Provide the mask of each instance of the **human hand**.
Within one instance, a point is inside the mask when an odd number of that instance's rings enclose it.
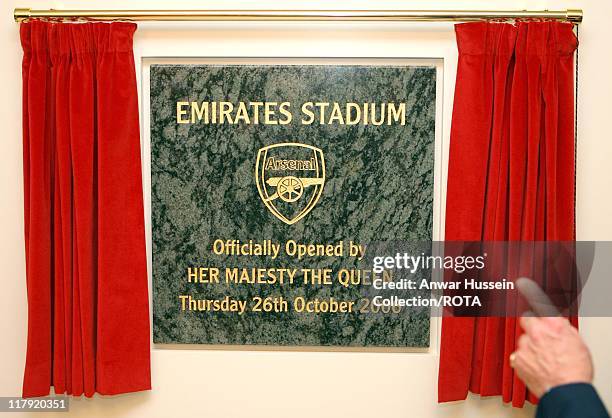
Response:
[[[527,299],[535,313],[541,315],[551,315],[544,317],[537,317],[528,315],[521,317],[520,324],[525,332],[518,340],[517,349],[510,357],[510,364],[534,395],[540,397],[553,387],[571,383],[590,383],[593,378],[593,367],[590,353],[577,331],[565,318],[554,316],[553,305],[536,283],[528,279],[518,279],[516,283],[519,290]]]

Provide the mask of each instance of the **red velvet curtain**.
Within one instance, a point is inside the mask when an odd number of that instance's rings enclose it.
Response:
[[[21,25],[21,38],[23,49],[23,119],[25,230],[28,311],[28,338],[23,390],[23,397],[43,396],[50,393],[50,386],[54,386],[55,393],[91,396],[95,393],[112,394],[150,389],[150,339],[137,92],[131,39],[137,26],[129,23],[94,23],[80,24],[33,21]]]
[[[574,56],[577,43],[571,23],[532,21],[513,24],[488,22],[460,24],[456,26],[459,57],[452,123],[448,180],[445,240],[491,241],[575,240],[575,214],[574,73]],[[521,408],[526,400],[537,402],[509,366],[508,358],[521,331],[515,318],[457,318],[443,318],[439,374],[439,402],[466,399],[468,391],[484,396],[501,395],[505,401]]]

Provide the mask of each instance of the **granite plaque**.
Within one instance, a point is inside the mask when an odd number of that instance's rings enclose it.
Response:
[[[363,255],[369,243],[391,240],[432,240],[436,80],[436,69],[425,66],[318,65],[152,65],[150,75],[153,286],[154,343],[363,347],[426,347],[429,343],[429,312],[408,313],[375,305],[365,292],[376,278]]]

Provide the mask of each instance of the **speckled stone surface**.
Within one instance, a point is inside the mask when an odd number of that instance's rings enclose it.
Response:
[[[201,299],[221,299],[227,295],[236,299],[251,300],[254,296],[324,298],[333,296],[345,300],[359,300],[366,292],[358,287],[289,285],[236,285],[187,283],[187,267],[229,267],[344,268],[371,268],[350,258],[313,257],[299,261],[284,255],[275,260],[263,257],[217,256],[210,251],[214,239],[269,240],[282,244],[290,239],[306,243],[369,242],[391,240],[429,240],[432,234],[436,72],[434,67],[311,66],[261,66],[155,65],[151,68],[151,96],[153,277],[154,343],[248,344],[288,346],[426,347],[429,343],[429,313],[411,314],[314,314],[290,312],[246,313],[181,311],[179,294]],[[258,193],[254,173],[257,152],[261,147],[282,142],[295,142],[313,145],[324,152],[327,177],[320,200],[311,212],[293,226],[276,219],[265,206]],[[293,123],[285,125],[176,124],[176,101],[290,101],[295,114]],[[406,103],[406,125],[301,125],[299,109],[305,101]]]

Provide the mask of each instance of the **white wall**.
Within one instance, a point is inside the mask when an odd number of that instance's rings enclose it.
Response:
[[[428,353],[384,353],[167,349],[152,349],[153,392],[72,401],[70,415],[82,417],[166,417],[190,414],[205,417],[308,417],[312,416],[391,417],[530,417],[535,412],[531,406],[518,410],[502,405],[499,398],[482,400],[475,396],[464,402],[441,405],[436,404],[437,361],[436,337]],[[0,146],[0,396],[20,395],[26,342],[26,296],[24,270],[21,121],[21,53],[17,24],[12,22],[13,7],[52,8],[266,8],[290,7],[298,9],[348,8],[353,9],[381,8],[547,9],[584,8],[586,22],[580,27],[579,126],[577,196],[577,231],[579,240],[612,240],[612,163],[612,141],[609,134],[610,105],[606,102],[612,95],[612,4],[606,0],[505,1],[501,0],[441,1],[348,0],[333,2],[322,0],[282,2],[272,0],[184,1],[89,0],[46,1],[42,0],[4,0],[0,7],[3,99],[0,103],[0,126],[5,127]],[[293,56],[333,56],[444,57],[444,93],[442,141],[447,147],[456,55],[452,24],[382,24],[368,23],[335,25],[328,23],[298,24],[237,24],[233,23],[195,24],[142,23],[136,35],[135,52],[137,59],[154,56],[213,56],[218,55]],[[608,406],[612,408],[612,363],[609,352],[612,347],[612,319],[584,318],[581,323],[581,332],[592,349],[596,368],[596,384]]]

